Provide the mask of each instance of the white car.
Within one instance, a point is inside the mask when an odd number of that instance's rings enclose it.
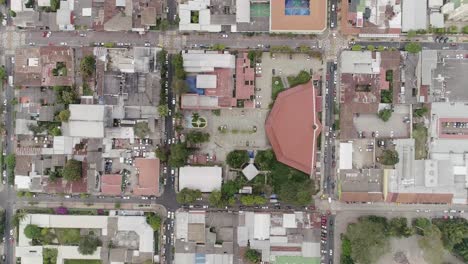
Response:
[[[174,97],[172,100],[172,104],[175,105],[176,103],[176,101]]]
[[[333,251],[334,250],[330,249],[329,254],[331,257],[333,255]]]
[[[172,143],[175,144],[176,143],[176,139],[174,138],[172,138]]]
[[[168,213],[167,217],[170,218],[171,216],[171,212],[169,210]]]
[[[63,197],[67,199],[71,198],[71,195],[66,195]]]
[[[86,37],[86,33],[82,33],[81,32],[80,37]]]
[[[144,196],[142,196],[141,199],[144,200],[148,200],[148,197]]]
[[[146,47],[150,47],[152,45],[149,43],[145,43],[144,46]]]
[[[175,216],[174,212],[171,212],[171,218],[174,219],[175,217]],[[173,234],[172,235],[173,237]]]
[[[174,175],[175,174],[175,170],[173,169],[171,169],[171,175]]]
[[[128,196],[121,197],[125,200],[129,200],[131,198],[129,196]]]
[[[167,167],[164,167],[163,169],[163,173],[167,173]]]
[[[11,229],[10,232],[10,236],[13,236],[14,234],[14,229]]]
[[[11,63],[14,64],[15,62],[15,57],[11,57]]]

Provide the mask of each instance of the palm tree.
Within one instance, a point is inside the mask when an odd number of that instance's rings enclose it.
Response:
[[[21,210],[17,210],[13,217],[12,221],[14,225],[14,226],[19,227],[20,222],[26,218],[27,212],[25,210],[19,209]]]

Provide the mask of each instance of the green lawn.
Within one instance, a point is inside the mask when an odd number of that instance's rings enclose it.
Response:
[[[65,259],[64,262],[64,264],[101,264],[101,261],[99,260],[88,260],[72,259]]]
[[[79,242],[81,238],[80,233],[80,229],[64,228],[57,228],[54,230],[58,240],[61,245],[77,245]]]
[[[279,93],[284,90],[284,86],[282,81],[280,77],[276,76],[274,77],[272,77],[272,99],[275,100]]]
[[[413,137],[415,140],[415,156],[417,160],[424,159],[428,158],[427,157],[427,138],[428,134],[426,126],[425,128],[422,124],[414,124],[413,127]]]

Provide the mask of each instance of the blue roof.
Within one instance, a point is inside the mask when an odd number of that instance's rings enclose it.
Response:
[[[199,95],[204,95],[204,89],[200,89],[196,87],[196,76],[189,76],[186,78],[186,82],[187,84],[189,89],[189,93],[195,93]]]

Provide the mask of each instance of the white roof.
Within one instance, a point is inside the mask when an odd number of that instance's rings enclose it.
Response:
[[[85,17],[90,17],[92,14],[92,8],[82,8],[82,16]]]
[[[214,74],[198,74],[196,77],[196,87],[199,88],[216,88],[217,86],[217,76]]]
[[[204,53],[194,52],[188,51],[188,53],[183,53],[183,61],[184,69],[188,72],[209,72],[214,71],[214,68],[226,68],[235,69],[235,56],[227,53],[226,54],[214,53]]]
[[[38,6],[45,7],[50,7],[51,5],[51,0],[38,0]]]
[[[411,0],[409,1],[403,1],[402,6],[402,31],[407,32],[410,30],[427,29],[427,0]]]
[[[205,96],[194,94],[183,94],[181,97],[181,108],[189,109],[206,108],[214,108],[218,107],[218,103],[219,99],[217,96]]]
[[[367,74],[376,74],[380,73],[381,56],[380,52],[375,52],[375,60],[373,57],[371,51],[343,51],[341,54],[341,73]]]
[[[430,14],[430,25],[435,28],[443,28],[444,26],[444,16],[442,13],[438,12],[434,12]]]
[[[179,168],[179,190],[182,190],[183,188],[196,189],[200,190],[202,192],[211,192],[215,190],[220,190],[222,183],[222,167],[197,167],[187,166]]]
[[[250,21],[250,0],[237,0],[236,3],[236,22],[241,23],[249,23]]]
[[[25,175],[15,175],[15,179],[14,182],[17,189],[29,189],[30,187],[31,182],[31,178],[29,176]]]
[[[74,137],[96,138],[100,138],[104,137],[104,123],[102,122],[96,122],[78,121],[72,120],[68,122],[69,130],[69,136]]]
[[[71,104],[70,103],[69,108],[71,114],[70,116],[70,120],[76,120],[97,121],[102,121],[104,120],[104,116],[105,106],[103,105],[97,105],[75,104]]]
[[[283,227],[286,228],[297,228],[297,226],[295,214],[285,214],[287,213],[283,214]]]
[[[431,8],[435,7],[433,8],[438,8],[442,6],[444,1],[442,0],[431,0],[427,1],[429,2],[429,7]]]
[[[95,105],[73,104],[69,105],[70,114],[70,118],[68,123],[70,136],[77,137],[100,138],[104,137],[104,122],[105,105]]]
[[[340,148],[339,165],[339,169],[342,170],[352,169],[352,164],[353,148],[353,144],[350,142],[343,142],[341,143],[340,144]]]
[[[57,25],[62,26],[70,25],[71,23],[71,10],[67,8],[61,8],[57,10],[56,15],[56,21]]]
[[[242,172],[246,177],[249,181],[253,179],[253,178],[259,174],[259,172],[255,165],[252,163],[251,163],[243,169]]]
[[[269,239],[270,235],[270,214],[266,213],[255,213],[254,218],[254,239],[263,240]]]
[[[141,252],[153,253],[154,231],[151,226],[148,225],[144,216],[118,216],[118,231],[133,231],[138,234],[139,238],[139,245],[138,250]]]
[[[125,7],[126,5],[126,0],[115,0],[116,2],[116,6],[119,7]]]
[[[176,239],[183,239],[184,241],[188,241],[188,221],[189,223],[188,216],[189,216],[188,212],[176,212],[175,223],[175,235]]]
[[[23,1],[21,0],[11,0],[10,3],[10,9],[15,12],[19,12],[23,11]]]

